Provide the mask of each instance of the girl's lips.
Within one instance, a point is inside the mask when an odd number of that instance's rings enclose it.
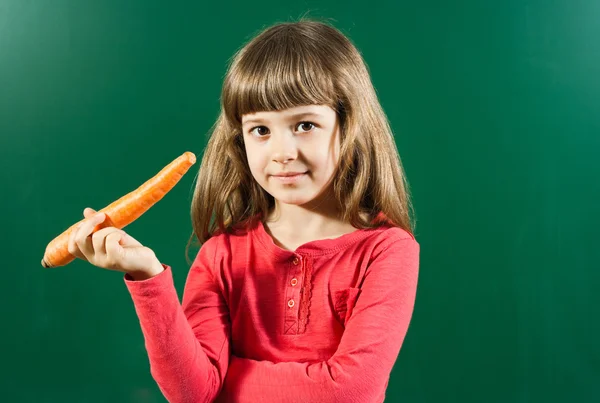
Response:
[[[282,183],[286,184],[290,183],[294,183],[300,180],[305,177],[307,173],[301,173],[303,174],[299,174],[290,176],[277,176],[273,175],[273,177]]]

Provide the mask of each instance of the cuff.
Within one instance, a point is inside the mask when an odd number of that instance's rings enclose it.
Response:
[[[127,273],[124,274],[123,279],[131,294],[153,294],[161,289],[172,287],[174,286],[171,267],[168,265],[161,263],[164,269],[162,272],[150,278],[143,280],[135,280]]]

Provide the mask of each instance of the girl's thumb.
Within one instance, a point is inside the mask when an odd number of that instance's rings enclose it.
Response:
[[[97,212],[94,209],[87,207],[84,210],[84,217],[87,218],[95,214]]]

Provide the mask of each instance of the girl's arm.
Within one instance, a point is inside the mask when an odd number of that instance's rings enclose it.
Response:
[[[406,334],[412,314],[416,295],[419,260],[419,245],[413,238],[407,239],[397,239],[387,244],[367,269],[358,299],[347,324],[336,353],[329,360],[313,363],[256,361],[232,356],[223,393],[223,401],[285,403],[302,402],[359,402],[364,403],[382,401],[390,374]]]
[[[181,306],[174,286],[171,267],[163,264],[165,270],[156,276],[146,280],[136,281],[126,275],[124,280],[132,297],[142,330],[149,359],[151,373],[166,399],[171,403],[192,402],[212,402],[220,392],[227,370],[230,350],[228,337],[230,329],[229,313],[225,302],[213,278],[212,271],[215,254],[209,239],[201,248],[188,274]]]

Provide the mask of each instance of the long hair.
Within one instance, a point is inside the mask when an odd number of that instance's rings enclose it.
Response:
[[[341,207],[342,219],[356,228],[373,228],[384,224],[379,218],[383,214],[388,221],[412,234],[414,227],[409,189],[390,125],[379,102],[366,65],[359,51],[345,35],[328,23],[303,18],[299,21],[279,23],[263,30],[234,54],[224,79],[221,96],[221,111],[213,127],[201,163],[191,205],[193,232],[201,245],[217,232],[228,232],[240,223],[254,225],[260,217],[266,217],[275,204],[274,198],[257,183],[250,172],[242,136],[242,115],[262,111],[276,111],[310,104],[327,105],[337,112],[341,127],[339,162],[333,175],[334,196]]]

